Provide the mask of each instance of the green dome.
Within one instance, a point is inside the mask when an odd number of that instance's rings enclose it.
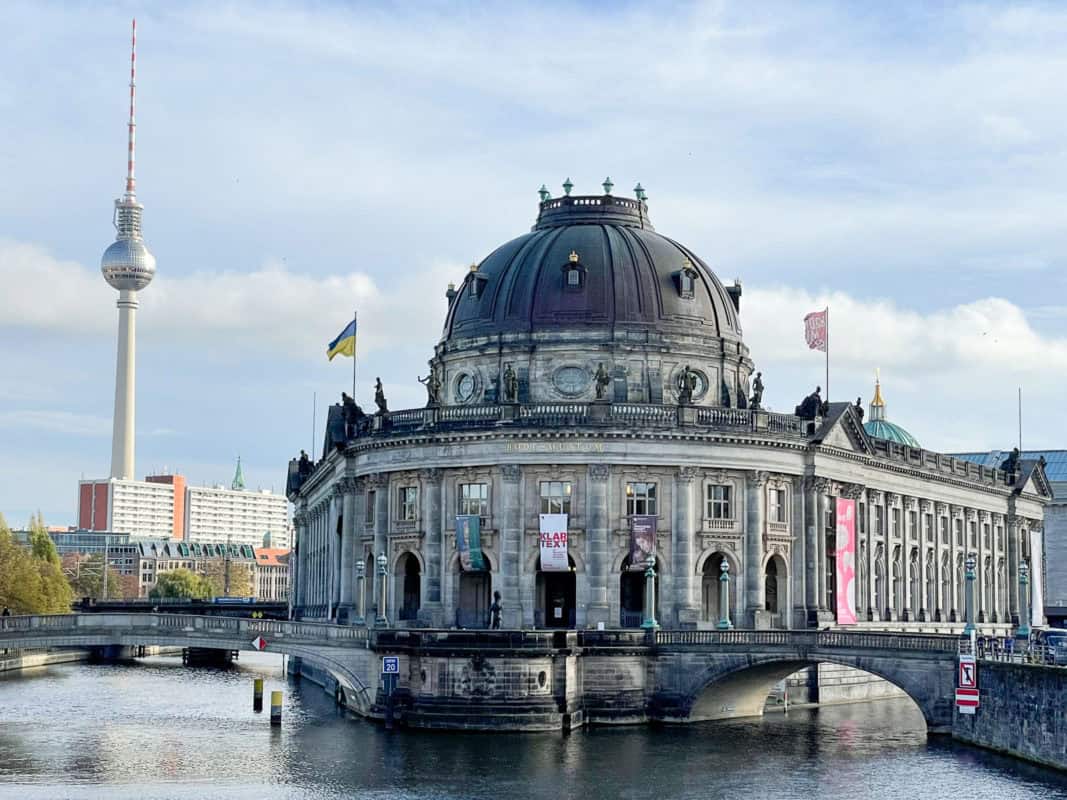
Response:
[[[920,444],[911,434],[896,424],[883,419],[876,419],[864,423],[864,429],[869,436],[890,441],[920,449]]]

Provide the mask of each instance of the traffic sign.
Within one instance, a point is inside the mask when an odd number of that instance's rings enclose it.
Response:
[[[395,675],[400,673],[399,656],[386,656],[382,658],[382,674],[384,675],[393,674]]]
[[[956,689],[955,701],[958,709],[961,714],[974,714],[976,709],[979,705],[979,690],[975,688],[960,687]]]
[[[974,655],[959,655],[959,676],[958,685],[962,688],[977,689],[977,667]]]
[[[258,636],[252,641],[252,645],[257,651],[261,651],[266,649],[268,643],[262,636]]]

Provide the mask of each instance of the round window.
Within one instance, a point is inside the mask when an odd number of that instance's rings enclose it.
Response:
[[[589,374],[587,370],[579,366],[562,366],[556,370],[553,377],[553,382],[557,390],[566,395],[579,395],[589,386]]]
[[[476,387],[476,382],[474,378],[471,374],[465,373],[460,375],[456,383],[456,397],[459,402],[467,402],[473,397]]]

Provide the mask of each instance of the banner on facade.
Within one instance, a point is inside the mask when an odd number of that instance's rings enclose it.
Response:
[[[540,514],[540,559],[542,571],[569,571],[569,565],[567,543],[567,536],[568,514]]]
[[[480,537],[480,517],[476,515],[457,515],[456,520],[456,545],[460,558],[461,570],[466,571],[484,572],[486,568],[483,558]]]
[[[645,569],[648,557],[655,554],[655,547],[657,519],[656,515],[636,515],[631,517],[630,569]]]
[[[836,573],[836,612],[837,624],[856,624],[855,581],[856,519],[856,505],[853,499],[836,498],[836,538],[835,551]]]
[[[1043,583],[1043,532],[1039,530],[1030,530],[1030,558],[1029,581],[1031,597],[1031,626],[1045,626],[1045,619],[1043,601],[1044,596]]]

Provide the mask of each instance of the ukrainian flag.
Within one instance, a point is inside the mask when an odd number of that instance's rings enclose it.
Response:
[[[339,355],[354,357],[355,352],[356,334],[356,321],[354,318],[346,327],[327,347],[327,355],[329,360],[332,360],[334,356]]]

